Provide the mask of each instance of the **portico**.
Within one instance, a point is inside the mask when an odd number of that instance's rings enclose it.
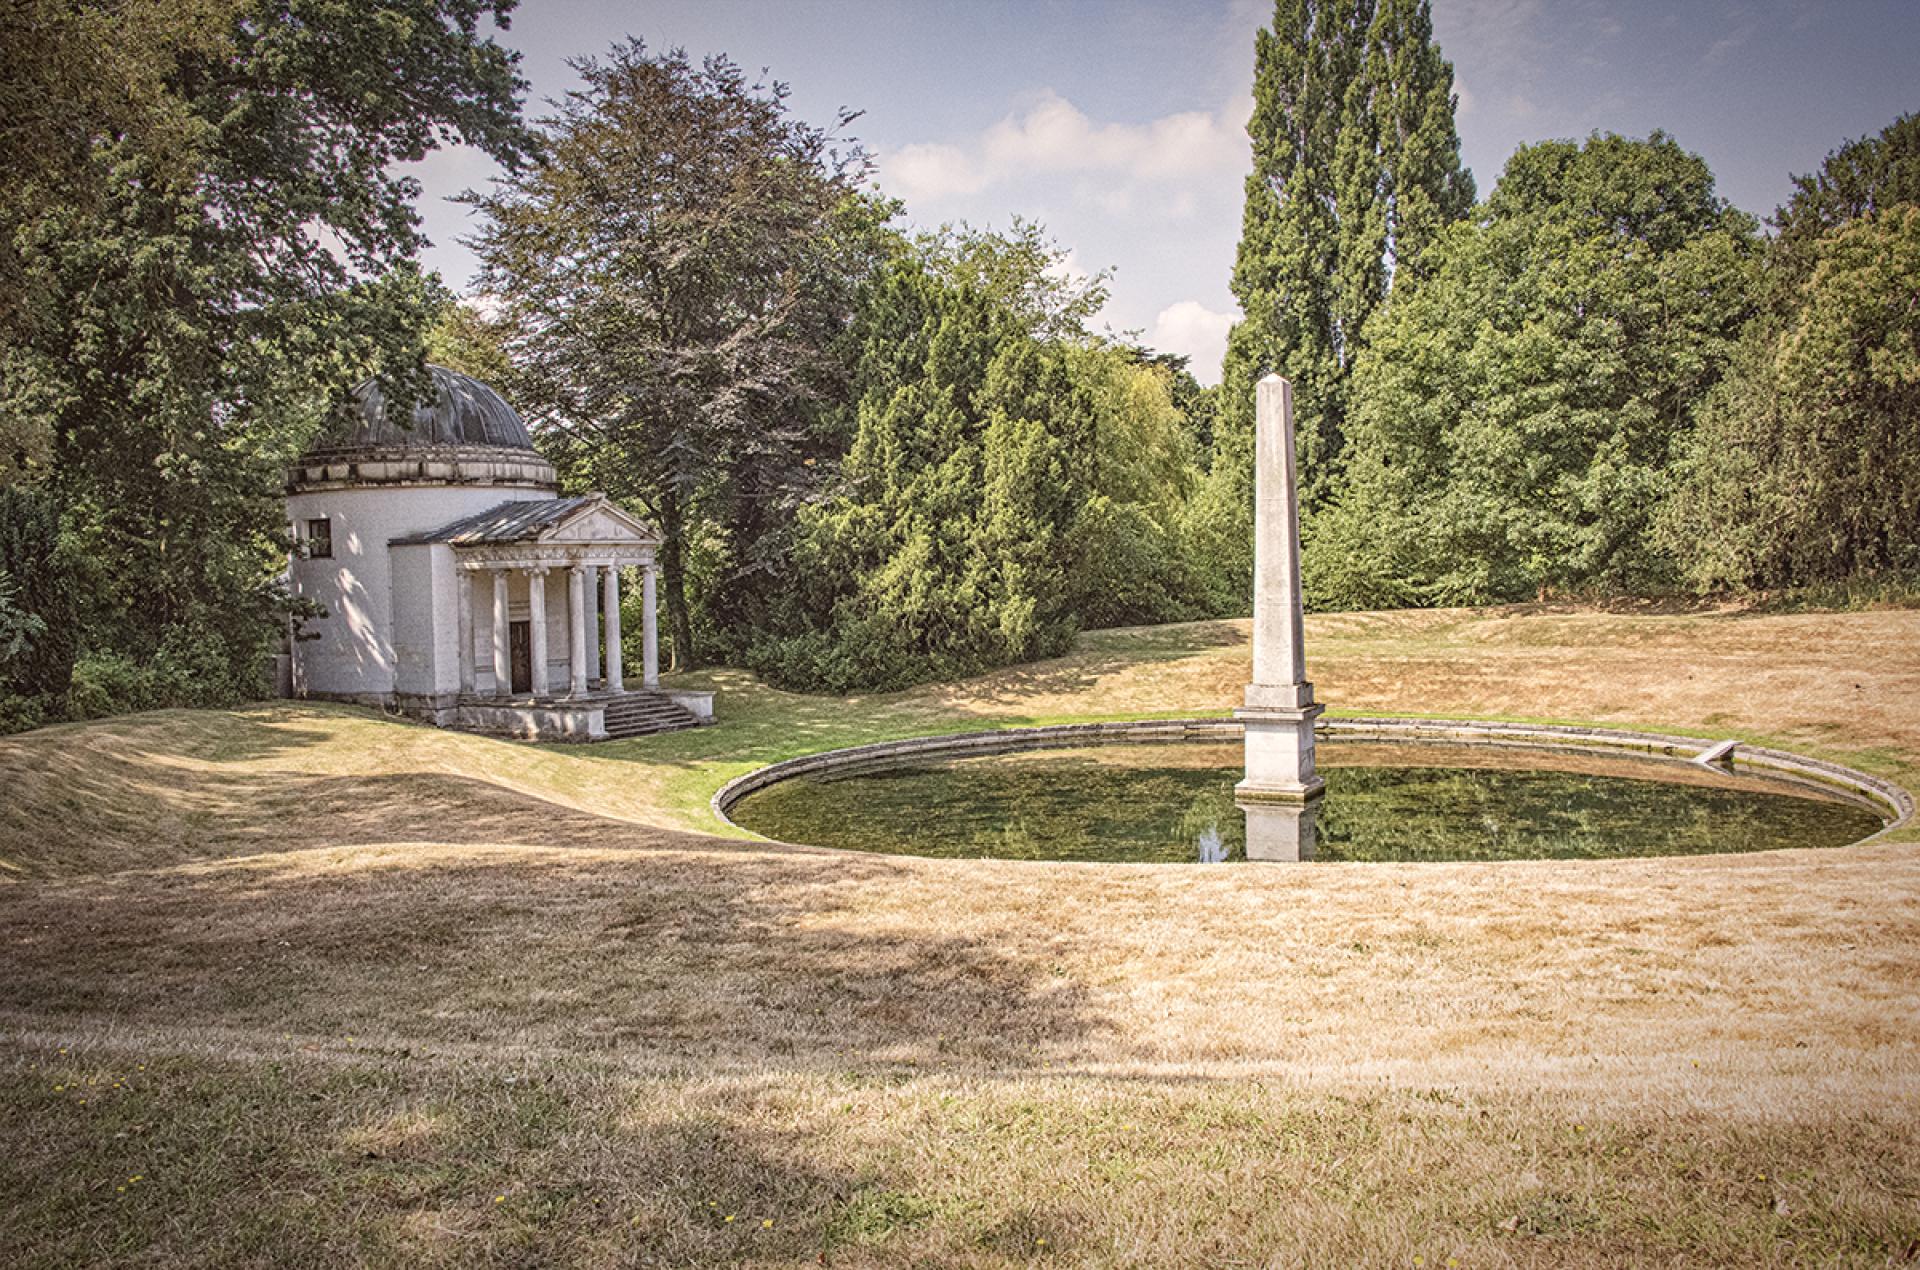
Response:
[[[625,658],[620,609],[624,571],[634,570],[643,578],[641,685],[656,690],[659,676],[653,577],[657,568],[651,546],[615,551],[563,545],[516,552],[494,548],[454,549],[459,627],[460,686],[462,701],[575,698],[626,691]],[[515,626],[525,623],[524,657],[518,656]],[[475,664],[482,649],[489,659],[483,670]],[[477,606],[476,595],[488,597],[485,606]]]
[[[457,726],[523,735],[591,739],[605,736],[624,712],[660,709],[661,702],[646,701],[659,687],[656,587],[658,535],[653,528],[599,494],[581,497],[514,501],[395,543],[396,548],[426,548],[448,552],[451,562],[458,692],[455,710]],[[638,693],[629,686],[621,613],[623,591],[635,577],[640,583],[642,625]],[[711,717],[709,694],[675,693],[672,704],[698,718]]]

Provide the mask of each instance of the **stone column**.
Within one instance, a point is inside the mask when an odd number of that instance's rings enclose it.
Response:
[[[569,568],[570,654],[570,692],[577,697],[587,693],[587,631],[585,623],[586,605],[584,567],[576,564]]]
[[[649,561],[643,568],[643,685],[648,689],[658,688],[658,637],[656,603],[656,566]]]
[[[548,694],[548,625],[545,586],[546,567],[536,566],[528,570],[530,623],[530,657],[531,663],[530,690],[536,697]]]
[[[608,691],[616,693],[624,691],[621,637],[621,618],[619,594],[619,564],[610,564],[605,571],[603,596],[605,616],[606,666],[606,684]]]
[[[475,689],[475,663],[474,651],[475,635],[473,605],[473,571],[455,565],[455,600],[456,606],[458,691],[463,695],[471,695]]]
[[[591,564],[581,566],[583,573],[583,592],[584,626],[586,634],[587,674],[590,685],[601,680],[598,588],[599,576],[599,566]]]
[[[1290,382],[1271,374],[1257,385],[1253,677],[1245,692],[1245,707],[1234,712],[1245,726],[1246,776],[1235,789],[1239,799],[1300,802],[1319,796],[1325,786],[1314,770],[1313,722],[1324,707],[1314,703],[1312,684],[1305,678],[1292,394]]]
[[[494,696],[505,697],[511,693],[511,671],[509,637],[508,569],[497,567],[492,570],[493,588],[492,649],[495,680]]]

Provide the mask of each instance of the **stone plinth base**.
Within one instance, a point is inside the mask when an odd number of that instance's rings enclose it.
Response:
[[[1237,802],[1302,803],[1319,797],[1324,791],[1324,782],[1316,775],[1314,760],[1314,720],[1325,708],[1317,703],[1295,707],[1248,707],[1233,712],[1244,728],[1246,776],[1234,789]]]
[[[464,696],[447,726],[461,730],[539,741],[588,741],[606,739],[605,712],[609,697],[490,700]]]
[[[714,701],[715,693],[710,691],[690,691],[675,690],[664,692],[664,696],[691,714],[703,724],[715,722],[714,713]]]

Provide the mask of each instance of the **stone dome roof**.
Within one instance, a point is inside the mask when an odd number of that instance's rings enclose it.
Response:
[[[427,366],[432,386],[427,398],[416,404],[409,422],[389,417],[388,403],[377,379],[369,379],[352,390],[350,401],[311,448],[315,451],[385,450],[442,447],[481,447],[526,451],[535,450],[529,432],[515,410],[494,390],[473,377],[443,367]]]

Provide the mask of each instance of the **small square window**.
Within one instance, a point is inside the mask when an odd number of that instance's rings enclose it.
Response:
[[[330,518],[316,518],[306,521],[306,557],[312,559],[331,558],[333,554]]]

